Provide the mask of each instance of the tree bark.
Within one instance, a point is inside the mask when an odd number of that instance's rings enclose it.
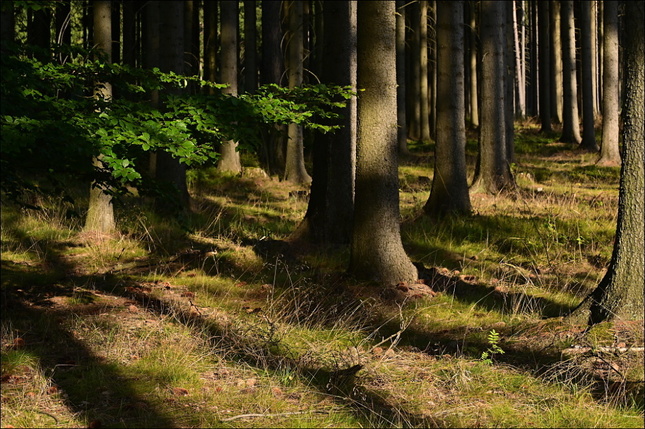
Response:
[[[465,146],[466,142],[465,122],[464,43],[463,1],[437,1],[437,23],[438,99],[443,101],[437,105],[437,134],[435,156],[434,176],[430,196],[424,207],[424,211],[430,215],[439,216],[447,214],[465,214],[471,211],[466,172]]]
[[[303,27],[303,2],[291,0],[289,4],[289,31],[290,33],[288,62],[289,88],[294,88],[303,84],[303,78],[304,40]],[[303,130],[301,125],[289,124],[288,129],[288,136],[284,180],[300,184],[310,184],[312,180],[305,167]]]
[[[472,0],[468,2],[469,6],[469,46],[470,88],[469,94],[470,98],[470,121],[473,128],[478,128],[480,123],[479,119],[478,74],[477,59],[478,51],[477,34],[478,30],[477,25],[477,2]]]
[[[603,89],[601,154],[597,164],[618,166],[620,163],[619,140],[619,115],[620,109],[619,90],[618,11],[618,2],[609,1],[604,3],[603,8]]]
[[[408,104],[407,108],[408,120],[408,138],[417,141],[421,138],[421,101],[420,90],[421,86],[420,61],[420,2],[413,2],[408,7],[406,17],[409,21],[410,25],[409,40],[409,83],[406,87]]]
[[[579,144],[581,141],[578,108],[577,93],[577,88],[575,44],[575,30],[573,8],[573,1],[569,0],[563,0],[561,3],[561,30],[562,52],[563,74],[563,105],[562,132],[561,141],[567,143],[572,143]]]
[[[585,312],[589,306],[589,324],[595,324],[607,320],[617,319],[624,320],[642,320],[644,311],[644,272],[645,260],[643,250],[645,244],[643,219],[645,215],[645,165],[643,161],[645,154],[645,41],[644,23],[645,17],[645,3],[641,1],[626,2],[626,27],[630,30],[626,33],[624,54],[625,100],[623,123],[623,161],[621,172],[617,228],[612,257],[608,271],[597,287],[575,312]]]
[[[313,177],[308,208],[304,220],[293,235],[292,239],[300,239],[324,246],[334,247],[350,243],[354,203],[354,190],[356,143],[356,99],[352,98],[346,108],[336,110],[343,116],[343,128],[333,133],[317,134],[313,150]],[[325,27],[321,53],[322,67],[320,75],[323,82],[356,87],[356,2],[326,1],[323,7]]]
[[[550,65],[551,57],[550,48],[551,44],[549,36],[551,32],[550,30],[549,9],[551,2],[538,1],[538,33],[539,77],[539,112],[541,123],[541,132],[546,133],[552,132],[551,117],[552,119],[551,106],[551,69]]]
[[[551,58],[551,82],[552,86],[551,101],[551,111],[555,122],[561,125],[563,116],[563,75],[562,54],[561,31],[560,6],[560,2],[551,0],[550,4],[549,13],[551,36],[551,44],[550,48]]]
[[[395,2],[368,1],[358,3],[358,87],[363,90],[358,101],[358,131],[355,212],[349,271],[357,277],[389,285],[404,281],[415,281],[418,277],[417,270],[406,254],[401,241],[400,227],[396,123],[396,117],[392,114],[396,108],[396,73]]]
[[[398,131],[397,135],[399,154],[405,156],[410,154],[407,142],[406,105],[406,81],[405,58],[406,54],[405,31],[406,11],[405,4],[405,0],[397,0],[396,31],[397,54],[396,58],[397,76],[397,115]]]
[[[507,157],[505,111],[505,86],[504,53],[505,39],[504,34],[506,22],[506,6],[504,2],[484,1],[481,4],[481,64],[482,72],[481,81],[482,85],[481,94],[481,121],[479,137],[479,151],[474,182],[472,186],[475,191],[485,192],[494,194],[514,189],[515,185]]]
[[[595,64],[593,57],[592,43],[594,36],[591,32],[591,21],[592,17],[591,10],[591,2],[583,1],[581,4],[581,37],[582,51],[581,55],[582,87],[583,123],[583,132],[581,146],[583,149],[595,152],[599,150],[595,137],[594,116],[594,101],[595,97],[593,83],[593,76],[595,72]]]
[[[223,92],[233,96],[238,96],[238,2],[234,0],[225,0],[220,2],[221,10],[221,42],[222,46],[221,65],[221,82],[229,85]],[[231,141],[223,142],[220,146],[220,158],[218,162],[218,171],[236,174],[240,174],[242,169],[239,152],[237,150],[237,142]]]
[[[245,0],[244,5],[244,29],[245,33],[244,42],[245,53],[244,58],[244,90],[249,93],[254,93],[258,86],[257,46],[256,1]]]
[[[429,94],[428,41],[428,0],[419,0],[420,8],[419,41],[420,63],[419,61],[420,84],[420,89],[419,93],[420,101],[420,140],[425,141],[430,141],[430,126],[429,122],[430,118],[429,102],[430,92]]]
[[[105,192],[100,187],[93,183],[90,189],[88,212],[85,220],[84,231],[96,234],[109,234],[113,232],[115,228],[115,222],[113,205],[111,196]],[[93,19],[94,23],[93,30],[93,39],[97,50],[105,59],[108,63],[112,61],[112,37],[111,2],[95,0],[93,6]],[[110,82],[96,82],[96,97],[102,100],[109,101],[112,96],[112,88]],[[94,166],[98,168],[102,167],[101,157],[99,156],[92,160]]]

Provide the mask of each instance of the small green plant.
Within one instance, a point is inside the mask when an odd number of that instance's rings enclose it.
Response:
[[[488,337],[488,342],[489,346],[486,351],[482,352],[481,359],[484,362],[492,366],[494,356],[505,353],[503,349],[499,345],[499,334],[494,329],[489,332]]]

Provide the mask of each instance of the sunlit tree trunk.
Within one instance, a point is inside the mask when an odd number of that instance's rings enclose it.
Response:
[[[479,151],[474,182],[472,186],[474,191],[478,192],[497,193],[510,190],[515,186],[507,157],[505,111],[505,62],[504,57],[506,14],[506,2],[484,1],[481,4],[481,24],[480,28],[481,48],[481,66],[482,70],[481,79],[481,120],[479,140]]]
[[[221,45],[222,50],[221,59],[221,82],[229,85],[223,92],[233,96],[238,96],[238,11],[238,2],[234,0],[225,0],[220,2],[221,12]],[[231,141],[223,142],[220,146],[220,158],[218,162],[218,169],[219,171],[237,174],[242,171],[240,156],[237,150],[237,142]]]
[[[515,162],[515,158],[514,127],[515,123],[514,106],[514,89],[513,85],[515,70],[515,63],[513,55],[514,36],[512,16],[513,14],[513,2],[504,2],[506,6],[505,14],[506,18],[504,34],[504,51],[503,55],[504,61],[504,65],[503,69],[504,75],[504,106],[505,138],[506,156],[507,162],[511,163]]]
[[[569,0],[563,0],[561,3],[561,30],[562,52],[563,74],[563,105],[562,132],[561,141],[567,143],[572,143],[579,144],[581,141],[578,110],[577,91],[576,63],[575,46],[575,31],[573,7],[573,1]]]
[[[581,144],[581,148],[591,151],[598,151],[599,149],[595,139],[594,116],[594,102],[595,96],[593,84],[593,76],[595,72],[594,50],[592,48],[594,36],[591,32],[592,27],[591,22],[592,17],[591,10],[591,2],[585,1],[581,1],[581,38],[582,50],[581,54],[582,88],[583,124],[583,132]]]
[[[397,55],[396,59],[397,75],[397,105],[398,139],[399,154],[404,155],[408,155],[409,151],[407,143],[406,102],[406,72],[405,68],[406,58],[405,28],[406,30],[405,17],[406,13],[405,0],[397,0],[396,31]]]
[[[100,187],[93,183],[90,190],[88,212],[85,220],[84,231],[87,232],[102,234],[108,234],[114,231],[115,227],[114,211],[111,196]],[[111,38],[112,34],[111,25],[111,1],[99,1],[95,0],[93,6],[94,22],[93,31],[94,43],[98,52],[101,54],[108,63],[112,60],[111,56],[112,48]],[[96,82],[96,97],[101,100],[110,101],[112,97],[112,87],[110,82]],[[93,160],[94,166],[98,168],[102,167],[101,157],[99,156]]]
[[[515,110],[518,117],[524,117],[526,114],[526,87],[525,83],[526,79],[525,68],[525,46],[523,26],[523,16],[524,10],[522,1],[513,1],[516,9],[513,14],[514,39],[515,43],[515,54],[516,86],[516,92],[515,96],[516,100],[516,106]]]
[[[290,1],[289,6],[289,27],[290,37],[288,51],[288,63],[289,89],[302,85],[303,81],[304,38],[303,31],[303,2],[299,1]],[[288,129],[288,136],[284,179],[291,182],[302,184],[307,184],[311,183],[311,178],[305,169],[303,131],[302,126],[294,124],[289,124]]]
[[[466,141],[465,122],[464,48],[463,1],[437,1],[437,23],[438,99],[442,101],[437,106],[437,128],[434,175],[430,196],[424,207],[424,211],[430,215],[461,214],[471,212],[471,207],[467,184],[465,150]]]
[[[550,38],[550,30],[549,7],[551,2],[543,1],[538,1],[537,5],[538,9],[538,33],[539,79],[539,114],[541,122],[541,132],[548,133],[552,132],[551,120],[552,116],[551,111],[551,69],[550,65],[551,57],[550,49],[551,45]]]
[[[618,3],[612,1],[604,2],[603,11],[603,91],[601,155],[598,163],[602,165],[616,165],[620,164],[619,141],[619,114],[620,110],[619,93],[619,69],[618,36]]]
[[[430,141],[430,127],[429,120],[430,116],[429,103],[429,99],[430,95],[429,91],[428,66],[428,1],[424,0],[420,0],[419,48],[420,56],[419,68],[420,78],[420,88],[419,92],[420,102],[420,139],[426,141]]]
[[[589,323],[594,324],[607,320],[617,319],[624,320],[642,320],[644,312],[645,259],[643,249],[645,245],[645,225],[643,221],[645,214],[645,165],[643,161],[645,154],[645,34],[644,29],[645,5],[643,1],[626,2],[625,12],[627,32],[625,38],[624,65],[625,75],[625,102],[623,116],[623,159],[620,184],[617,229],[612,258],[607,272],[597,287],[576,311],[580,313],[589,310]]]
[[[563,81],[562,48],[561,38],[560,1],[550,1],[549,14],[551,35],[550,55],[551,53],[551,83],[552,87],[551,98],[551,112],[553,116],[553,120],[557,123],[562,124],[563,100]]]
[[[470,120],[472,127],[477,128],[479,127],[479,109],[478,86],[478,65],[477,56],[478,47],[477,38],[477,1],[468,0],[469,18],[469,24],[468,28],[469,34],[469,61],[468,65],[470,70],[470,89],[469,93],[470,101]]]
[[[363,89],[358,101],[358,130],[355,211],[350,261],[350,272],[359,278],[371,280],[388,285],[404,281],[414,281],[418,278],[417,271],[403,249],[400,233],[400,227],[396,119],[396,67],[395,2],[368,1],[358,3],[358,88]]]

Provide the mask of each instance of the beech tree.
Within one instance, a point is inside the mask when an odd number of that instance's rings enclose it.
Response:
[[[112,201],[112,197],[101,188],[95,182],[91,187],[90,192],[88,210],[83,231],[95,233],[110,234],[115,228],[115,224],[114,211]],[[111,1],[101,1],[95,0],[93,4],[94,26],[94,41],[98,55],[103,56],[106,62],[111,62],[112,44],[111,42],[112,38]],[[110,82],[96,82],[96,97],[105,102],[109,102],[112,97],[112,87]],[[93,159],[93,164],[98,168],[102,168],[103,164],[100,156]]]
[[[404,281],[415,281],[418,277],[417,270],[406,254],[401,241],[400,226],[397,148],[396,109],[396,71],[395,2],[366,1],[358,3],[358,38],[357,42],[358,62],[357,87],[362,91],[358,100],[358,126],[355,210],[350,260],[350,272],[360,278],[372,280],[385,284],[394,284]]]

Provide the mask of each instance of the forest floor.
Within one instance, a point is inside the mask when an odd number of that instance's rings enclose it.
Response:
[[[288,240],[308,205],[306,189],[273,179],[250,167],[242,177],[225,177],[205,170],[191,176],[194,211],[182,224],[157,217],[134,201],[118,208],[120,235],[111,237],[85,236],[70,204],[55,198],[39,200],[44,209],[36,213],[2,205],[2,427],[643,427],[643,321],[616,321],[587,328],[583,320],[564,317],[597,285],[610,258],[615,225],[619,168],[594,166],[594,156],[540,135],[529,126],[517,128],[517,161],[513,168],[521,193],[513,195],[470,195],[475,212],[469,217],[432,220],[420,215],[430,188],[433,161],[431,145],[412,145],[413,154],[400,167],[402,235],[406,249],[419,269],[421,281],[415,285],[378,285],[358,282],[346,274],[347,249],[318,249]],[[470,169],[477,145],[470,140],[468,148]]]

